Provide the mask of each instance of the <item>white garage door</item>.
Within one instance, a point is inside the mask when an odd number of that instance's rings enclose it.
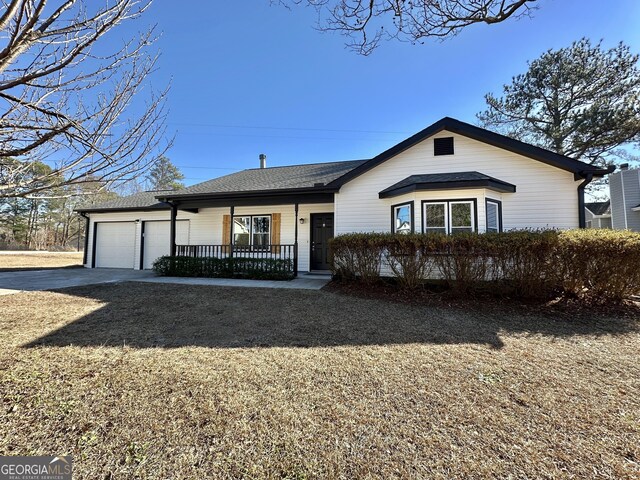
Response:
[[[159,257],[170,254],[170,221],[146,221],[144,224],[144,256],[143,269],[151,269],[154,261]],[[189,220],[176,221],[176,244],[189,244]]]
[[[95,266],[105,268],[134,268],[135,246],[136,227],[135,222],[115,222],[111,223],[97,223],[96,238],[96,252]]]

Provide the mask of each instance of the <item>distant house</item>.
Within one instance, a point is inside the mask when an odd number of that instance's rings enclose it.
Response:
[[[629,169],[627,164],[623,164],[618,172],[611,174],[609,178],[611,205],[611,212],[612,228],[617,229],[627,229],[635,231],[640,231],[640,169]]]
[[[611,209],[611,204],[610,200],[600,202],[591,202],[585,204],[586,214],[586,228],[603,228],[610,229],[612,228]]]
[[[584,187],[594,179],[612,172],[613,168],[604,169],[446,117],[371,159],[266,168],[262,157],[260,168],[250,169],[210,180],[178,191],[147,192],[79,210],[88,220],[84,263],[86,267],[112,267],[146,269],[161,255],[222,256],[232,255],[292,259],[295,273],[330,269],[328,240],[335,235],[354,232],[439,232],[450,234],[461,232],[492,232],[520,228],[553,228],[566,229],[586,226]]]

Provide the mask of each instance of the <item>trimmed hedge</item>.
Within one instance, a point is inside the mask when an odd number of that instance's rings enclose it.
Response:
[[[153,264],[153,269],[158,275],[167,276],[194,277],[223,278],[242,278],[272,280],[289,280],[294,277],[293,266],[293,261],[288,259],[253,258],[247,257],[220,258],[213,257],[164,256],[157,259]]]
[[[486,289],[520,297],[548,298],[554,294],[562,293],[592,302],[603,303],[622,300],[640,292],[640,233],[599,229],[582,229],[566,231],[546,230],[524,230],[483,234],[469,233],[452,235],[418,234],[403,235],[378,233],[363,233],[338,236],[331,241],[334,275],[340,279],[361,281],[368,284],[378,281],[383,276],[393,277],[402,288],[415,288],[430,280],[441,280],[454,292],[461,293]]]

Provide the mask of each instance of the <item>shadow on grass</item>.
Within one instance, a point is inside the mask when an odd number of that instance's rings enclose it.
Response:
[[[65,289],[62,293],[99,300],[105,305],[83,317],[24,346],[128,346],[136,348],[195,346],[217,348],[262,347],[310,347],[405,344],[412,343],[439,344],[485,344],[499,349],[504,345],[499,335],[507,333],[523,333],[562,337],[623,334],[638,329],[638,321],[631,319],[611,318],[601,315],[594,318],[576,320],[567,315],[504,308],[498,305],[479,309],[442,306],[412,306],[380,300],[358,298],[321,291],[286,290],[156,284],[130,282]]]

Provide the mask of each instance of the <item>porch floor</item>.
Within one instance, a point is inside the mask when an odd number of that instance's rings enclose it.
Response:
[[[132,279],[135,281],[154,283],[167,283],[191,285],[202,285],[255,288],[292,289],[319,290],[330,281],[330,275],[306,274],[301,274],[293,280],[287,281],[261,280],[233,279],[221,278],[202,278],[180,277],[147,277]]]

